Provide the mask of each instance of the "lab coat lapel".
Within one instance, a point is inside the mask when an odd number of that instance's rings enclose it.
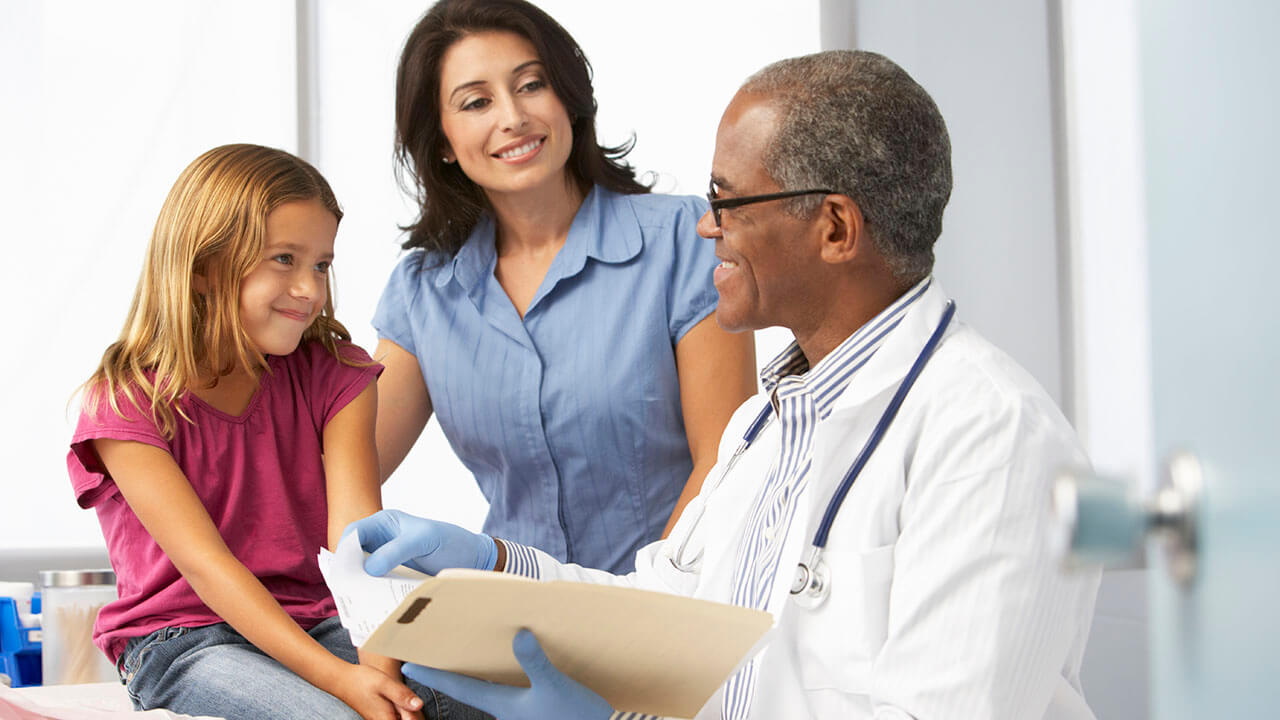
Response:
[[[867,364],[856,373],[833,407],[832,412],[815,430],[811,475],[798,509],[796,526],[802,527],[802,541],[794,548],[785,549],[795,557],[785,560],[793,566],[799,561],[801,553],[808,547],[836,490],[856,458],[863,448],[897,388],[933,332],[945,308],[947,297],[935,278],[927,290],[910,309]],[[851,491],[845,502],[857,494]],[[955,322],[947,333],[954,330]]]
[[[947,296],[937,280],[933,279],[924,293],[907,311],[898,326],[887,337],[872,359],[856,373],[833,407],[832,416],[855,407],[857,412],[865,412],[863,405],[882,394],[886,388],[895,390],[910,368],[934,331],[946,305]],[[948,334],[954,330],[954,322]]]
[[[796,500],[799,505],[780,558],[778,581],[774,583],[768,607],[778,619],[791,604],[787,602],[794,569],[811,542],[831,497],[867,440],[893,394],[935,329],[948,298],[935,278],[869,361],[854,376],[835,404],[829,416],[819,423],[815,431],[811,471],[805,490]]]

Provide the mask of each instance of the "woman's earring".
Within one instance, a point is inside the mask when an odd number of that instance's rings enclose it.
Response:
[[[451,164],[454,160],[448,156],[444,156],[443,155],[442,160],[445,164]]]

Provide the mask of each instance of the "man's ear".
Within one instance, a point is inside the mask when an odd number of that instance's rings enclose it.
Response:
[[[833,264],[847,263],[859,258],[874,249],[866,232],[864,220],[861,210],[857,203],[846,195],[838,194],[831,194],[824,197],[818,211],[818,227],[822,233],[821,254],[823,261]]]

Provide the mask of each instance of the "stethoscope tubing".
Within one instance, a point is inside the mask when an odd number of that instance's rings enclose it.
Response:
[[[865,465],[882,440],[911,388],[941,341],[955,311],[955,302],[949,300],[939,323],[894,394],[867,441],[830,500],[812,542],[813,547],[820,549],[825,547],[832,524],[845,498]]]

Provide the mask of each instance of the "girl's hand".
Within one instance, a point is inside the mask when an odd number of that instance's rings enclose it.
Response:
[[[343,675],[335,680],[333,687],[327,689],[361,715],[364,720],[422,720],[423,701],[414,694],[407,686],[371,666],[351,664]]]
[[[367,652],[363,650],[357,649],[360,664],[378,670],[393,680],[399,682],[403,682],[403,676],[401,670],[403,663],[396,659]],[[418,712],[407,715],[401,710],[401,720],[423,720],[424,713]]]

